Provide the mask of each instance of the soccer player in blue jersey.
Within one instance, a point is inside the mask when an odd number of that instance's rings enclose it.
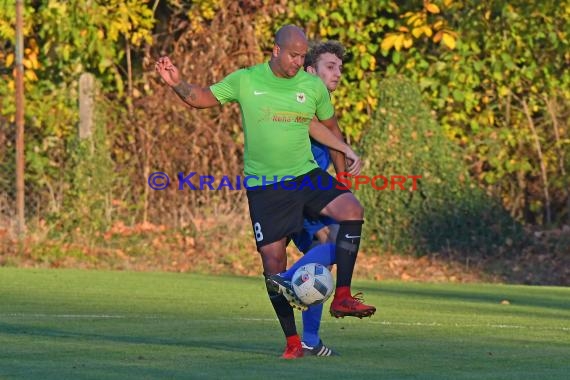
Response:
[[[336,240],[338,229],[338,223],[330,217],[321,217],[317,219],[305,218],[302,231],[291,237],[297,248],[306,255],[278,277],[273,276],[269,279],[276,286],[283,285],[280,279],[289,281],[297,268],[309,262],[317,262],[324,265],[330,265],[335,263],[336,258],[334,254],[335,248],[333,244]],[[345,53],[344,47],[338,41],[326,41],[314,44],[309,50],[305,58],[304,67],[307,72],[319,76],[324,83],[330,93],[334,92],[339,85],[342,73],[343,60]],[[302,312],[303,325],[302,344],[305,354],[316,356],[327,356],[336,355],[335,351],[324,345],[320,337],[319,332],[323,308],[323,304],[312,306]],[[332,161],[331,152],[327,146],[311,138],[311,149],[316,162],[324,170],[328,169]],[[345,166],[343,161],[335,160],[334,164],[337,173],[345,171]],[[335,317],[335,311],[331,307],[331,314]],[[344,156],[339,157],[344,160]]]
[[[342,73],[343,61],[345,50],[343,46],[337,41],[327,41],[314,44],[306,55],[304,66],[306,71],[312,74],[319,76],[324,83],[330,93],[334,92],[339,85]],[[293,237],[293,241],[299,250],[305,253],[313,246],[319,243],[334,242],[338,228],[338,223],[331,218],[323,217],[318,219],[305,219],[303,231]],[[311,138],[311,150],[318,166],[327,171],[332,161],[331,152],[327,146]],[[334,162],[337,173],[344,172],[345,168],[344,162],[336,160]],[[343,155],[337,157],[343,160]],[[342,140],[342,133],[340,137]]]

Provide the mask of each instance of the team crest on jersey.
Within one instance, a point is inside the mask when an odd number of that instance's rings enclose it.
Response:
[[[306,101],[306,97],[304,93],[301,92],[296,94],[296,98],[299,103],[304,103]]]

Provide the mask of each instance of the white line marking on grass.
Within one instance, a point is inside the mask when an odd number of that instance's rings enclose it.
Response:
[[[462,324],[458,323],[450,324],[444,324],[436,322],[401,322],[379,321],[370,321],[367,323],[375,324],[388,325],[409,326],[432,327],[447,327],[470,328],[479,328],[483,327],[503,329],[517,329],[540,330],[555,330],[570,331],[570,327],[561,326],[561,327],[532,326],[517,325],[497,324]]]
[[[437,322],[403,322],[381,321],[377,321],[371,320],[364,323],[377,324],[391,326],[407,326],[430,327],[447,327],[470,328],[479,328],[484,327],[502,329],[516,329],[539,330],[553,330],[570,331],[570,327],[563,327],[565,326],[558,327],[536,326],[513,325],[501,324],[462,324],[458,323],[450,324],[445,324]],[[264,322],[273,322],[277,319],[249,318],[238,318],[234,319],[223,319],[223,321],[234,321],[239,320],[243,321]],[[340,323],[342,322],[333,320],[331,321],[323,320],[322,323]]]
[[[103,319],[118,319],[125,318],[125,316],[119,315],[92,314],[53,314],[31,313],[10,313],[8,314],[0,314],[0,317],[28,318],[35,318],[40,319],[55,318],[78,319],[88,318]]]
[[[24,318],[47,319],[51,318],[60,319],[116,319],[133,318],[156,319],[160,319],[160,316],[140,315],[128,315],[130,316],[122,315],[98,314],[57,314],[35,313],[9,313],[7,314],[0,314],[0,318],[4,317],[13,318]]]
[[[383,321],[370,320],[364,323],[391,326],[440,327],[475,328],[506,329],[541,330],[566,331],[570,331],[570,327],[564,326],[557,327],[543,326],[533,326],[500,324],[467,324],[455,323],[447,324],[436,322],[396,322],[383,320]],[[54,319],[121,319],[130,318],[137,319],[170,320],[174,317],[170,315],[147,315],[141,314],[123,315],[101,314],[58,314],[36,313],[0,313],[0,318],[15,318]],[[186,322],[193,323],[213,323],[218,322],[223,323],[240,321],[247,322],[276,322],[277,318],[249,318],[245,317],[212,319],[193,319],[189,317]],[[322,323],[340,323],[343,321],[329,320],[323,320]]]

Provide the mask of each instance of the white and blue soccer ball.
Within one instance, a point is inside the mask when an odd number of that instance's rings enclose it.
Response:
[[[291,283],[294,291],[298,298],[305,304],[309,306],[323,303],[332,295],[334,288],[334,280],[330,271],[324,266],[318,263],[309,263],[298,268],[293,275]]]

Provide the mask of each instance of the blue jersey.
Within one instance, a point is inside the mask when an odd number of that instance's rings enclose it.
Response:
[[[328,167],[330,166],[331,160],[330,152],[328,147],[320,143],[313,139],[311,139],[311,150],[315,160],[318,166],[327,172]]]

